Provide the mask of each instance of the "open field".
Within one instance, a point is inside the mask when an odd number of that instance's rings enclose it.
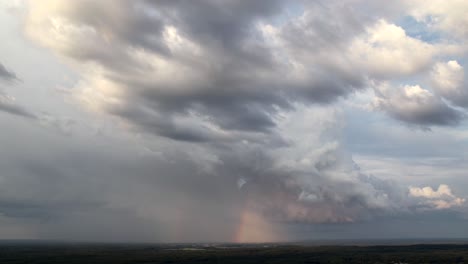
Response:
[[[65,263],[69,264],[86,263],[113,263],[117,264],[124,263],[168,263],[221,263],[225,264],[234,263],[286,263],[290,264],[299,263],[446,263],[468,263],[468,245],[444,244],[394,246],[390,245],[380,246],[323,246],[301,245],[281,245],[269,244],[247,245],[214,244],[198,245],[183,244],[161,245],[123,245],[85,244],[2,244],[0,250],[0,263],[5,264],[48,264]]]

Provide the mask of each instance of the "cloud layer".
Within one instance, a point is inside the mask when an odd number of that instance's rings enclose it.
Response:
[[[297,237],[287,226],[373,223],[392,217],[411,218],[426,214],[461,214],[466,201],[444,182],[436,191],[429,187],[407,187],[396,179],[379,178],[359,168],[344,142],[347,110],[339,110],[347,103],[372,112],[379,112],[406,125],[424,129],[462,126],[466,117],[467,95],[464,77],[467,34],[458,27],[467,21],[438,2],[427,4],[422,1],[395,1],[390,4],[379,1],[199,1],[195,2],[167,1],[82,0],[72,1],[47,0],[26,3],[23,28],[30,39],[53,52],[78,76],[76,82],[62,90],[61,100],[72,102],[88,112],[80,114],[81,122],[66,118],[62,127],[59,110],[50,116],[31,112],[18,106],[10,95],[0,94],[0,111],[37,120],[46,127],[24,128],[25,124],[13,121],[6,133],[13,135],[16,127],[25,133],[24,148],[3,154],[9,169],[0,186],[0,210],[5,221],[18,218],[37,237],[56,238],[74,236],[93,239],[120,229],[112,239],[134,239],[176,241],[212,240],[252,241],[293,239]],[[9,82],[19,78],[0,63],[0,78]],[[57,135],[47,132],[52,127],[64,128],[67,132]],[[82,230],[69,230],[78,220],[83,219]],[[468,6],[455,1],[449,5],[465,11]],[[408,30],[410,21],[424,34]],[[127,225],[136,227],[135,234],[128,230]],[[356,101],[355,95],[363,95],[363,101]],[[423,181],[415,186],[432,185]],[[109,226],[101,232],[97,226]],[[363,125],[359,133],[368,128]]]
[[[302,14],[291,17],[284,11],[288,6],[283,2],[254,3],[220,3],[208,1],[191,6],[177,2],[150,2],[120,3],[109,9],[106,2],[79,1],[70,5],[52,0],[50,4],[31,7],[41,12],[33,12],[28,18],[27,28],[33,37],[75,63],[94,69],[87,71],[77,92],[82,100],[92,108],[123,118],[142,130],[172,139],[191,141],[224,140],[234,133],[267,132],[275,126],[275,118],[279,109],[286,110],[293,108],[293,102],[326,104],[370,85],[368,81],[398,81],[410,75],[426,71],[439,58],[463,53],[466,48],[461,43],[427,42],[407,34],[403,28],[384,19],[372,19],[357,11],[360,3],[353,6],[332,2],[305,5]],[[439,98],[434,97],[433,102],[419,103],[417,97],[406,97],[407,101],[413,103],[417,108],[405,109],[404,115],[395,115],[390,107],[379,108],[404,122],[427,125],[455,125],[462,117],[453,109],[438,102]],[[183,127],[186,120],[195,120],[201,127]],[[440,74],[440,64],[435,64],[434,74]],[[417,13],[416,19],[423,19],[425,15]],[[416,119],[403,116],[419,115]],[[404,84],[412,87],[419,84]],[[454,97],[445,93],[449,99]]]

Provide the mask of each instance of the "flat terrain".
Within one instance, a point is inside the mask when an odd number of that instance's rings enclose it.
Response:
[[[96,263],[138,263],[142,264],[159,263],[221,263],[225,264],[234,263],[285,263],[289,264],[300,263],[411,263],[468,263],[468,245],[419,245],[397,246],[329,246],[291,245],[262,244],[256,245],[225,245],[221,244],[201,245],[176,244],[168,245],[130,245],[78,244],[13,244],[1,243],[0,248],[0,264],[18,264],[23,263],[40,264],[46,264],[64,263],[68,264],[83,263],[89,264]]]

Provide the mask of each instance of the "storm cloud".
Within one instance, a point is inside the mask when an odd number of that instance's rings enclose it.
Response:
[[[22,70],[17,92],[7,88],[0,96],[0,111],[27,118],[19,120],[1,117],[6,126],[1,137],[0,163],[4,169],[0,179],[0,222],[24,237],[89,240],[176,241],[224,241],[247,242],[291,240],[303,237],[296,231],[306,226],[316,227],[318,236],[326,234],[328,228],[378,227],[381,220],[453,217],[461,223],[466,212],[464,193],[444,179],[411,178],[403,173],[395,177],[375,175],[361,168],[349,148],[368,141],[377,160],[387,153],[380,146],[393,150],[401,146],[385,146],[386,138],[395,128],[406,131],[391,138],[392,142],[431,130],[450,129],[459,143],[467,138],[462,129],[466,116],[466,85],[464,78],[466,56],[465,31],[452,29],[467,21],[447,9],[439,9],[422,1],[395,1],[390,4],[379,1],[201,1],[47,0],[20,4],[17,19],[34,52],[42,51],[51,68],[41,73]],[[0,77],[10,83],[18,77],[0,64]],[[32,113],[15,102],[16,97],[40,111]],[[368,137],[382,124],[381,138]],[[438,138],[431,140],[443,149],[448,147]],[[425,151],[430,144],[413,140]],[[410,22],[424,34],[408,30]],[[415,132],[407,127],[424,128]],[[438,20],[427,20],[437,14]]]
[[[194,5],[175,2],[151,2],[125,3],[112,9],[104,8],[105,4],[88,1],[78,1],[71,6],[62,2],[57,4],[55,10],[47,10],[49,16],[56,16],[60,25],[50,25],[45,17],[32,14],[30,27],[33,35],[44,34],[37,37],[45,44],[52,46],[61,54],[81,63],[90,63],[100,68],[85,79],[83,86],[92,86],[93,90],[85,90],[81,96],[94,107],[125,119],[145,131],[170,138],[184,140],[206,140],[218,132],[226,134],[237,132],[246,133],[268,133],[275,125],[275,116],[279,110],[293,108],[292,102],[298,101],[320,103],[331,102],[363,86],[363,78],[354,74],[347,62],[331,62],[309,53],[304,61],[295,61],[303,57],[295,51],[300,40],[292,40],[279,54],[269,38],[275,38],[265,23],[282,14],[281,4],[270,1],[266,3],[257,3],[203,1]],[[206,135],[181,134],[178,119],[196,119],[198,123],[205,123]],[[49,26],[65,29],[61,36],[46,36]],[[286,37],[291,28],[296,26],[287,24],[279,35]],[[124,29],[109,21],[118,21],[125,24]],[[308,42],[309,35],[299,36],[302,42]],[[334,31],[317,25],[317,30]],[[91,45],[85,42],[99,42],[103,45]],[[321,53],[331,49],[324,44]],[[334,41],[332,36],[323,43]],[[313,47],[303,47],[308,50],[317,49]],[[303,19],[312,19],[312,14]],[[294,62],[298,67],[289,67]]]

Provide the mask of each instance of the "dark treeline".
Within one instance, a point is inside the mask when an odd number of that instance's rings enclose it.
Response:
[[[69,245],[33,245],[21,244],[19,245],[1,245],[0,250],[0,263],[5,264],[51,264],[100,263],[104,264],[143,263],[221,263],[225,264],[234,263],[252,264],[257,263],[345,263],[349,264],[356,263],[468,263],[468,245],[422,245],[400,246],[326,246],[270,245],[225,247],[215,246],[193,246],[181,245],[177,246],[147,245]]]

